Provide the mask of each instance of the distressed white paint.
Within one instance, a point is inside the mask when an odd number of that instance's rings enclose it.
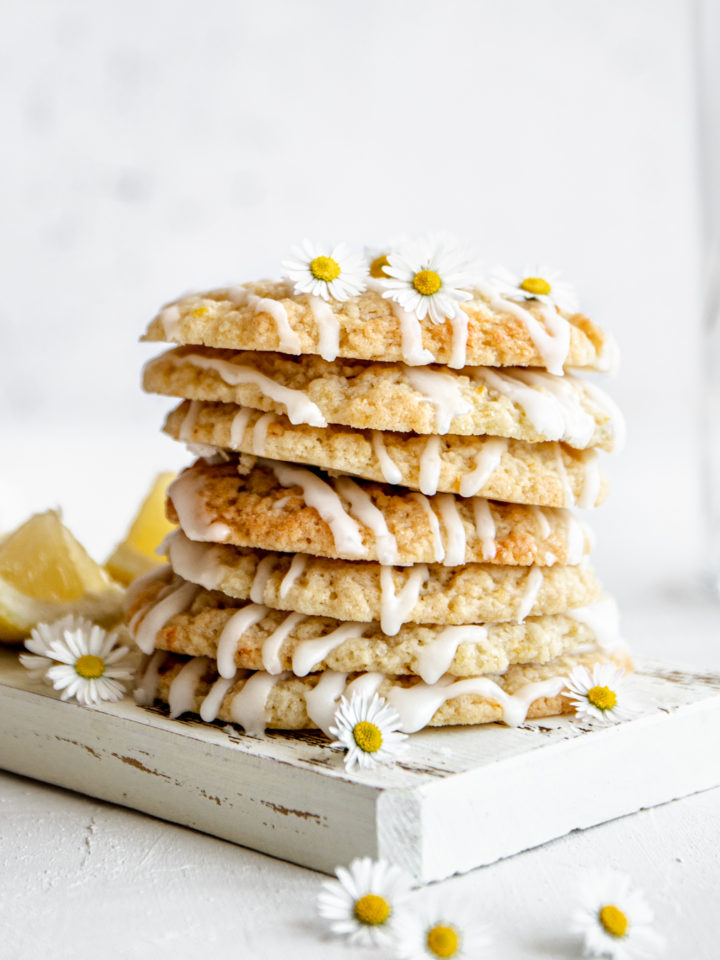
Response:
[[[720,784],[720,676],[701,677],[650,664],[637,676],[639,700],[653,709],[633,721],[612,728],[591,730],[567,718],[530,722],[517,729],[498,727],[429,731],[412,737],[403,763],[364,774],[347,775],[339,757],[320,738],[289,736],[248,737],[188,719],[181,723],[136,707],[129,699],[90,712],[59,701],[50,689],[31,685],[11,652],[0,657],[1,765],[8,769],[126,805],[325,872],[359,854],[385,857],[404,866],[418,883],[438,879],[523,851],[571,831]]]

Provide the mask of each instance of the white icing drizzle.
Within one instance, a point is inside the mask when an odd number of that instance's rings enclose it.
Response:
[[[461,642],[480,644],[487,642],[488,631],[486,626],[482,625],[447,626],[431,642],[423,644],[417,657],[417,673],[426,684],[435,684],[450,667]]]
[[[293,654],[292,665],[293,674],[300,677],[304,677],[326,658],[330,653],[348,639],[359,639],[367,628],[367,624],[353,623],[345,623],[323,637],[300,641]]]
[[[433,354],[422,346],[422,325],[414,313],[406,311],[396,302],[391,299],[390,304],[394,314],[399,323],[401,332],[401,352],[404,362],[410,366],[421,366],[436,362]]]
[[[344,695],[349,698],[354,693],[360,696],[372,696],[378,689],[382,682],[385,678],[383,674],[378,672],[370,672],[361,674],[348,684],[345,690]]]
[[[239,449],[242,447],[245,430],[253,411],[248,408],[241,407],[237,414],[235,414],[231,423],[230,434],[230,445],[232,449]]]
[[[346,477],[339,477],[336,481],[337,488],[340,494],[349,502],[351,510],[360,521],[371,530],[375,537],[376,551],[380,563],[391,564],[397,562],[398,554],[398,545],[395,537],[390,531],[382,511],[375,506],[370,497],[358,484]]]
[[[310,295],[308,301],[318,332],[318,343],[317,348],[321,357],[327,361],[332,362],[337,358],[339,351],[340,323],[334,314],[332,307],[321,298]]]
[[[544,512],[541,507],[533,505],[529,508],[535,519],[538,530],[538,535],[540,539],[545,539],[551,534],[551,526]]]
[[[176,342],[181,321],[181,313],[177,305],[172,305],[165,308],[160,315],[160,320],[166,340]]]
[[[386,449],[382,432],[373,429],[372,434],[372,442],[373,450],[378,461],[383,476],[386,482],[393,484],[399,484],[402,479],[402,473],[391,458]]]
[[[324,671],[314,689],[305,692],[306,710],[311,721],[328,736],[330,736],[329,729],[333,724],[335,710],[337,702],[343,693],[346,684],[347,674],[333,671]]]
[[[260,735],[264,733],[266,725],[266,706],[268,697],[273,687],[279,680],[287,678],[287,674],[270,675],[262,671],[257,671],[246,680],[241,690],[234,696],[230,706],[230,712],[233,722],[242,726],[248,735]]]
[[[487,677],[474,677],[454,681],[450,678],[444,678],[432,685],[421,683],[405,688],[393,684],[388,697],[389,704],[400,714],[402,731],[408,733],[416,732],[426,726],[440,707],[446,702],[460,696],[467,695],[481,696],[498,703],[503,712],[503,721],[510,725],[518,725],[526,719],[530,705],[537,699],[557,696],[565,686],[565,678],[555,678],[525,685],[511,695]]]
[[[209,590],[216,589],[221,579],[221,555],[222,547],[201,542],[192,541],[179,530],[171,533],[167,541],[167,554],[173,570],[185,579],[201,586]]]
[[[160,669],[168,657],[166,651],[160,650],[156,650],[152,655],[146,665],[141,679],[134,692],[134,698],[136,703],[141,706],[146,706],[150,705],[154,702],[157,690]]]
[[[191,441],[194,428],[196,424],[200,409],[200,401],[191,399],[188,411],[183,419],[178,435],[178,439],[184,442]]]
[[[277,383],[249,366],[239,365],[214,357],[210,357],[198,354],[188,354],[182,359],[196,367],[214,370],[227,385],[234,386],[245,384],[252,384],[264,395],[274,401],[285,406],[288,417],[293,424],[306,424],[318,427],[327,427],[327,421],[316,404],[312,402],[304,391],[289,388]]]
[[[284,306],[277,301],[269,298],[262,298],[252,293],[242,286],[228,288],[227,293],[232,301],[240,305],[246,304],[254,310],[255,314],[266,313],[274,320],[279,340],[279,351],[296,355],[301,354],[301,346],[299,336],[291,328],[287,312]]]
[[[223,700],[227,692],[234,682],[234,678],[225,678],[219,677],[213,684],[201,704],[199,712],[201,719],[206,722],[213,722],[216,718]]]
[[[583,459],[584,478],[581,492],[576,504],[581,508],[585,509],[594,507],[600,492],[601,484],[601,475],[599,458],[596,450],[587,450]]]
[[[187,609],[192,603],[200,589],[196,584],[183,582],[178,588],[153,605],[140,624],[134,635],[137,646],[144,653],[149,654],[153,652],[157,634],[171,618]]]
[[[280,651],[283,643],[299,623],[306,619],[306,615],[294,612],[287,616],[273,632],[267,637],[262,646],[262,660],[264,668],[272,676],[282,672],[282,665],[280,659]]]
[[[544,580],[541,567],[536,566],[532,566],[529,571],[526,580],[525,591],[519,603],[515,619],[519,623],[523,621],[530,613],[536,601],[539,592]]]
[[[426,495],[433,495],[437,493],[441,466],[441,437],[432,434],[427,440],[420,460],[419,483],[422,493]]]
[[[452,334],[452,340],[451,353],[448,363],[449,368],[460,369],[466,365],[468,330],[468,315],[458,306],[456,306],[456,312],[454,317],[449,321],[451,326]]]
[[[265,446],[269,427],[276,419],[276,414],[272,412],[265,414],[258,419],[253,429],[252,450],[253,454],[260,456],[265,456]]]
[[[457,566],[465,563],[466,551],[466,536],[463,521],[460,515],[456,498],[450,493],[440,494],[435,498],[445,527],[446,539],[445,556],[442,564],[449,566]]]
[[[249,604],[239,610],[227,621],[218,641],[216,656],[218,673],[225,678],[232,678],[236,675],[235,655],[238,643],[245,631],[262,620],[268,612],[268,608],[262,605]]]
[[[304,554],[296,554],[293,558],[289,567],[280,584],[279,591],[280,598],[284,599],[290,591],[298,579],[303,573],[308,563],[309,557]]]
[[[421,506],[425,513],[431,529],[434,547],[434,560],[437,562],[442,562],[445,555],[445,550],[442,541],[439,522],[437,517],[427,497],[420,493],[415,492],[410,495],[410,498],[416,500]]]
[[[224,542],[231,536],[231,529],[220,521],[210,521],[200,495],[200,490],[205,483],[205,476],[191,469],[180,475],[168,488],[167,495],[174,505],[181,528],[190,539],[199,541]]]
[[[196,690],[201,677],[211,663],[210,657],[202,656],[189,660],[181,669],[171,683],[168,695],[169,714],[171,718],[175,718],[193,709]]]
[[[470,497],[479,493],[488,481],[499,465],[508,445],[508,440],[504,438],[489,438],[483,442],[475,462],[473,470],[462,477],[460,488],[460,495],[464,497]]]
[[[557,400],[552,394],[533,388],[518,380],[515,370],[513,374],[476,366],[473,370],[473,379],[481,382],[488,388],[507,398],[522,409],[537,432],[544,438],[550,440],[562,439],[565,428],[565,420],[562,409]]]
[[[282,486],[301,486],[306,503],[315,509],[330,528],[337,551],[352,558],[366,557],[367,550],[363,543],[361,530],[355,520],[346,512],[338,495],[332,487],[309,470],[274,461],[268,461],[267,465],[273,472]]]
[[[546,368],[550,373],[561,376],[564,374],[563,366],[569,352],[571,331],[569,322],[557,311],[542,304],[541,310],[547,329],[544,328],[531,312],[515,302],[499,296],[489,285],[475,283],[479,290],[489,298],[492,307],[505,310],[515,316],[523,322],[532,341]]]
[[[566,564],[571,565],[580,563],[585,554],[585,527],[573,513],[569,510],[564,510],[563,512],[566,522],[566,533],[567,551]]]
[[[410,385],[435,407],[436,432],[441,435],[448,434],[453,419],[468,413],[471,409],[470,404],[463,398],[459,383],[452,375],[433,370],[423,370],[408,368],[405,373]]]
[[[381,590],[381,630],[388,636],[395,636],[403,624],[408,621],[411,613],[417,603],[421,588],[429,577],[428,567],[424,564],[418,564],[405,569],[409,571],[404,584],[399,593],[395,592],[392,567],[381,564],[380,576]]]
[[[488,561],[493,560],[497,554],[496,527],[488,501],[484,498],[476,497],[472,500],[476,536],[481,542],[483,560]]]
[[[589,444],[596,429],[595,418],[584,409],[581,401],[582,395],[578,388],[581,382],[569,375],[563,379],[556,378],[543,373],[530,370],[516,370],[514,375],[529,385],[550,393],[555,399],[564,419],[563,438],[575,446],[583,448]]]
[[[256,604],[262,604],[266,585],[272,573],[274,564],[276,559],[275,555],[271,554],[266,556],[258,563],[250,590],[250,599]]]
[[[558,477],[562,486],[565,505],[570,506],[575,505],[575,495],[566,467],[561,447],[558,445],[555,449],[555,458]]]
[[[619,631],[619,615],[617,605],[612,597],[607,596],[591,604],[570,609],[566,613],[570,618],[586,625],[593,631],[597,643],[605,650],[612,649],[622,644]]]
[[[606,414],[609,418],[613,429],[613,452],[619,452],[623,449],[626,439],[626,423],[623,414],[613,399],[593,383],[583,380],[582,384],[593,400]]]

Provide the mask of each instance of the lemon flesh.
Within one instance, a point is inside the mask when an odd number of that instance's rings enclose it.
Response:
[[[157,476],[148,494],[142,503],[125,539],[117,546],[107,561],[106,568],[112,577],[126,585],[136,578],[149,572],[165,562],[155,551],[169,533],[176,528],[165,517],[165,502],[167,486],[175,479],[175,474],[167,472]]]
[[[122,590],[91,557],[63,524],[58,513],[52,510],[32,517],[0,542],[0,641],[16,641],[26,636],[37,622],[54,620],[69,613],[76,613],[105,624],[115,623],[121,614]]]

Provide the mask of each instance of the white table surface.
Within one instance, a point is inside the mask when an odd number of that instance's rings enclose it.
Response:
[[[292,949],[293,960],[377,955],[326,938],[313,910],[321,875],[146,816],[8,774],[0,773],[0,901],[2,909],[0,956],[18,958],[171,957],[175,960],[200,956],[241,956],[249,947],[256,958],[285,958]],[[610,867],[628,872],[651,899],[668,942],[667,957],[717,958],[718,827],[720,823],[720,788],[583,831],[437,886],[444,895],[469,901],[491,920],[502,959],[579,957],[578,943],[565,930],[578,878],[591,867]],[[717,645],[720,607],[694,596],[625,610],[626,632],[639,652],[720,668],[720,649]],[[601,783],[612,771],[597,772]]]

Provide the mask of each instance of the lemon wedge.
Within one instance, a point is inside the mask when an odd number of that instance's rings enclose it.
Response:
[[[76,613],[109,626],[120,618],[123,591],[91,557],[63,524],[57,511],[51,510],[33,516],[0,542],[0,641],[16,641],[26,636],[37,622],[55,620],[69,613]]]
[[[106,569],[115,579],[126,585],[136,578],[151,571],[165,562],[163,558],[157,556],[155,552],[164,539],[176,527],[165,518],[165,500],[167,487],[175,478],[175,473],[167,472],[157,476],[148,494],[142,503],[125,539],[116,547],[106,563]]]

